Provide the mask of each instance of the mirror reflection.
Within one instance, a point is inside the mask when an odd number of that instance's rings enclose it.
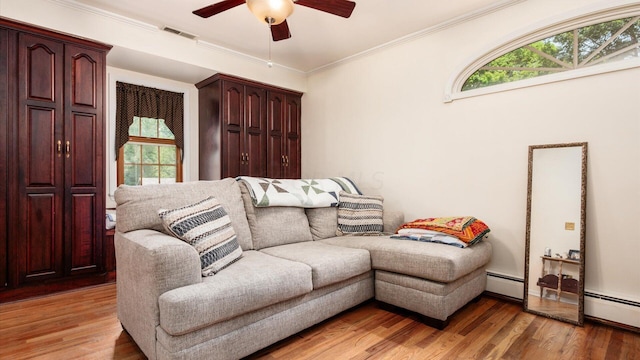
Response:
[[[584,248],[586,211],[586,165],[587,143],[572,143],[570,144],[538,145],[529,147],[529,175],[528,180],[525,283],[524,305],[526,311],[580,325],[583,325],[584,309]]]

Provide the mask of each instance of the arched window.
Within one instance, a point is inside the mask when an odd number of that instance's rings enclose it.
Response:
[[[612,9],[588,16],[581,16],[575,19],[555,24],[520,37],[512,43],[504,44],[473,62],[458,73],[457,78],[449,83],[444,101],[516,88],[628,68],[640,66],[640,5],[635,6]],[[615,18],[616,15],[625,17]]]

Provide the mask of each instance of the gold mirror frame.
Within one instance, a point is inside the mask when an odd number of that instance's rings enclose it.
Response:
[[[545,145],[535,145],[529,146],[528,159],[528,179],[527,202],[526,227],[525,270],[523,303],[525,311],[550,318],[582,326],[584,322],[584,308],[585,250],[586,214],[587,186],[587,149],[588,147],[586,142],[578,143],[553,144]],[[538,149],[567,148],[565,147],[581,147],[581,186],[579,243],[580,243],[578,291],[578,305],[577,318],[573,318],[566,316],[562,316],[561,313],[547,312],[531,308],[529,301],[529,281],[530,276],[537,276],[537,274],[530,274],[531,224],[532,190],[533,181],[534,151]],[[556,291],[556,298],[561,297]],[[544,261],[543,263],[543,272],[544,270]]]

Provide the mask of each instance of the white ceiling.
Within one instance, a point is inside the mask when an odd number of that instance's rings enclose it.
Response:
[[[304,72],[308,72],[409,35],[503,4],[506,0],[459,0],[450,2],[438,0],[355,0],[357,4],[351,17],[347,19],[297,5],[288,20],[292,38],[270,44],[274,63]],[[242,5],[206,19],[193,15],[192,11],[217,2],[216,0],[75,0],[80,3],[114,13],[160,27],[168,26],[197,36],[198,40],[204,41],[260,59],[268,59],[270,33],[268,27],[262,24],[251,14],[246,6]]]

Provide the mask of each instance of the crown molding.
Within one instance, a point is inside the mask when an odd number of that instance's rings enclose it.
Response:
[[[78,2],[73,0],[49,0],[50,2],[72,9],[96,15],[103,17],[112,19],[125,24],[132,25],[145,30],[154,32],[161,31],[157,26],[144,22],[132,19],[115,13],[100,9],[84,4]]]

